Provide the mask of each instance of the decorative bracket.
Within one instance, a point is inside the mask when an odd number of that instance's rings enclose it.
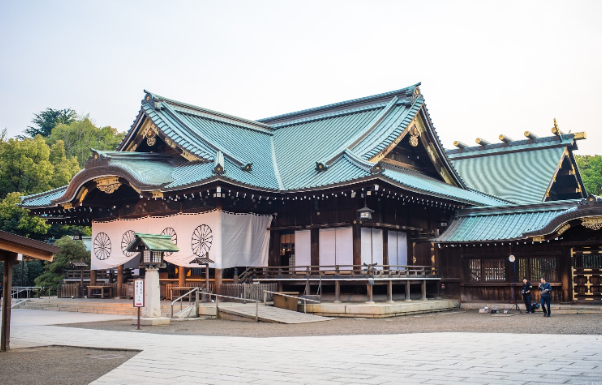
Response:
[[[96,184],[96,186],[99,190],[104,192],[108,194],[112,194],[113,193],[121,186],[121,182],[119,182],[119,178],[114,176],[110,177],[107,177],[99,178],[95,180]]]

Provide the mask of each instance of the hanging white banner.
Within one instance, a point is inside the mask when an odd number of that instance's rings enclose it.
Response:
[[[92,222],[92,270],[100,270],[112,268],[126,263],[140,257],[137,253],[129,253],[124,250],[132,241],[135,233],[141,233],[171,235],[174,243],[179,247],[180,251],[166,254],[165,260],[178,266],[195,267],[199,265],[188,263],[198,256],[204,256],[209,252],[209,258],[215,262],[211,267],[224,268],[239,266],[267,266],[269,246],[269,233],[268,228],[272,220],[272,216],[248,214],[235,214],[214,211],[200,214],[179,214],[167,217],[149,217],[129,220],[125,219],[108,222]]]

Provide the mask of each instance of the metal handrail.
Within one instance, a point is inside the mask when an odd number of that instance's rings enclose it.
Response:
[[[191,296],[193,292],[199,292],[200,287],[195,287],[183,295],[172,301],[171,306],[171,318],[173,318],[174,312],[174,304],[179,301],[181,305],[180,312],[183,310],[183,303],[182,299],[187,296],[188,296],[189,300],[189,305],[191,301]],[[197,294],[195,301],[195,306],[199,307],[198,306],[198,296]]]
[[[187,296],[189,296],[189,303],[191,300],[191,296],[193,292],[197,292],[202,295],[211,298],[212,296],[216,298],[216,317],[219,317],[219,298],[227,298],[235,300],[241,301],[245,304],[248,302],[256,302],[256,313],[255,318],[257,323],[259,319],[258,316],[258,304],[261,302],[256,300],[251,299],[247,299],[210,293],[206,291],[201,291],[201,287],[196,287],[191,290],[183,295],[172,301],[171,306],[171,318],[173,318],[173,310],[174,304],[179,300],[181,304],[181,312],[183,310],[183,306],[182,299]],[[195,304],[198,308],[198,294],[196,298]]]
[[[264,306],[267,306],[267,294],[275,294],[286,297],[293,298],[304,301],[304,313],[306,313],[306,307],[307,301],[319,303],[321,302],[319,301],[305,298],[297,296],[294,296],[277,292],[270,291],[264,290]]]
[[[18,294],[22,292],[27,292],[27,297],[29,300],[30,296],[30,292],[40,291],[46,289],[43,287],[39,287],[35,286],[31,287],[21,286],[13,286],[11,289],[11,298],[17,298]]]
[[[256,310],[255,321],[257,322],[259,321],[258,312],[258,306],[260,302],[260,301],[255,300],[251,299],[247,299],[229,296],[215,294],[211,293],[208,293],[202,292],[210,297],[213,296],[216,298],[216,317],[219,318],[219,298],[228,298],[240,301],[244,301],[243,302],[245,305],[247,301],[251,302],[255,302],[256,306]]]

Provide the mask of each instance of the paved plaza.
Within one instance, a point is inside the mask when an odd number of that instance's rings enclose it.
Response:
[[[11,348],[51,345],[132,349],[141,350],[139,354],[99,379],[93,384],[242,384],[246,383],[259,384],[393,384],[406,383],[445,384],[462,383],[485,384],[595,384],[602,383],[602,335],[548,335],[485,333],[425,333],[411,334],[258,338],[215,336],[146,334],[133,331],[114,331],[71,328],[53,325],[66,323],[117,320],[124,316],[28,310],[13,310]]]

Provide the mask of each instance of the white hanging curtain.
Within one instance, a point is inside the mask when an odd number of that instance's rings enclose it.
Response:
[[[244,214],[234,214],[217,211],[196,214],[181,214],[165,217],[149,217],[129,220],[124,219],[107,222],[92,222],[92,243],[91,270],[100,270],[113,268],[139,258],[138,253],[129,253],[124,250],[134,238],[134,233],[142,233],[171,235],[174,242],[181,251],[165,254],[165,260],[178,266],[191,267],[198,267],[198,265],[188,263],[195,258],[209,253],[209,258],[215,262],[211,267],[224,268],[239,266],[266,266],[268,261],[269,243],[269,227],[272,217],[264,215]]]

